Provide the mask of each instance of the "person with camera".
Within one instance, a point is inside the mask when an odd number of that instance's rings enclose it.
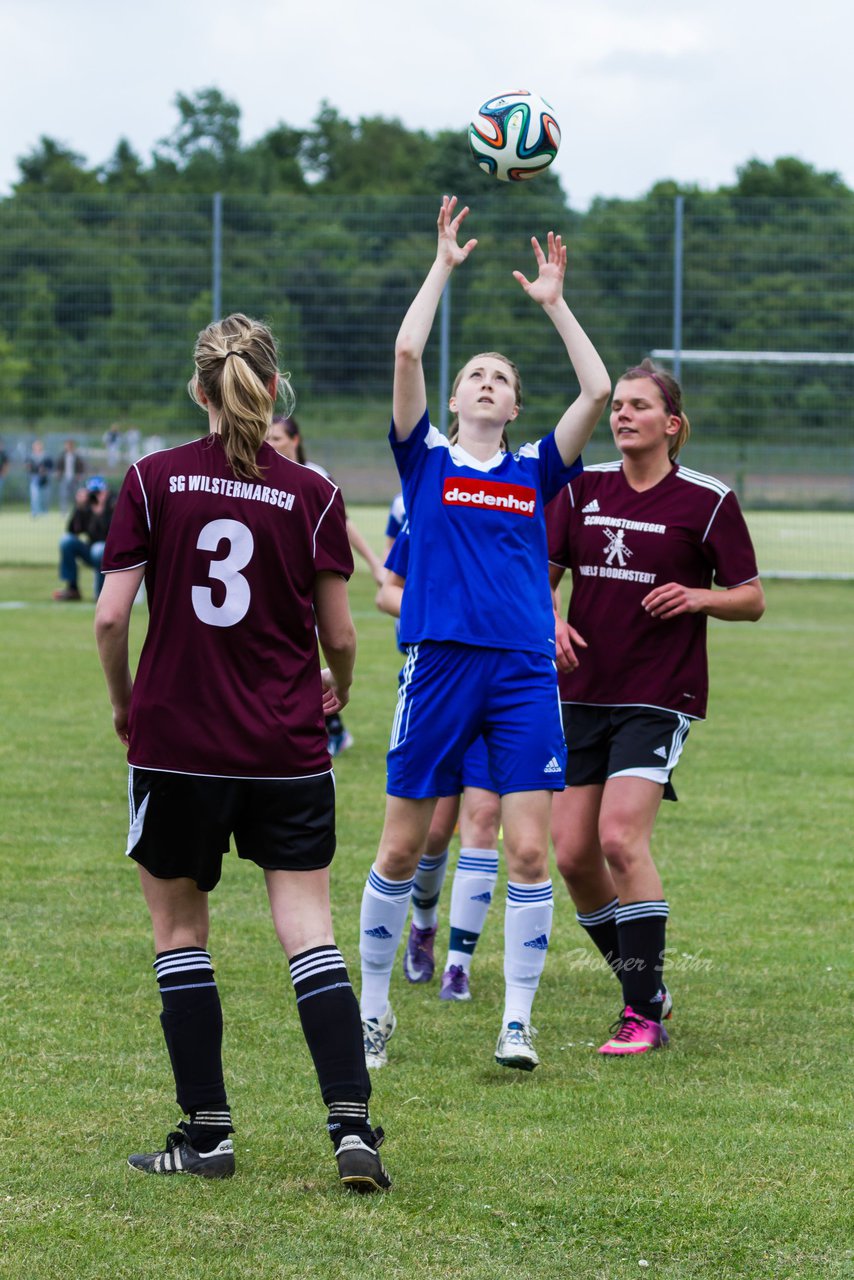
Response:
[[[94,598],[98,599],[103,581],[100,568],[107,536],[115,505],[115,498],[103,477],[94,475],[76,493],[75,504],[68,521],[66,531],[59,543],[60,560],[59,575],[64,585],[53,593],[53,599],[60,601],[78,601],[82,599],[78,583],[78,561],[90,566],[95,571]]]

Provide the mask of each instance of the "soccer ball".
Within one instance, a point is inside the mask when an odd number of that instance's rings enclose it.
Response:
[[[560,143],[560,129],[551,106],[539,96],[526,90],[519,90],[486,100],[470,123],[469,140],[472,153],[479,167],[502,181],[517,181],[531,178],[548,167],[556,156]]]

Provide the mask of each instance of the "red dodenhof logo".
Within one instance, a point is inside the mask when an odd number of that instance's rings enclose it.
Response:
[[[530,487],[511,483],[485,480],[469,477],[456,478],[445,478],[443,493],[443,504],[468,507],[474,509],[496,509],[530,517],[534,515],[536,507],[536,490]]]

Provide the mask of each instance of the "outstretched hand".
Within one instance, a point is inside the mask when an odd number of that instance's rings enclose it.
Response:
[[[463,207],[455,216],[458,201],[456,196],[444,196],[437,220],[438,234],[437,259],[452,268],[463,262],[477,245],[477,239],[471,239],[461,246],[458,242],[459,231],[469,212],[468,206]]]
[[[531,240],[538,269],[537,280],[530,281],[520,271],[514,271],[513,276],[532,299],[545,307],[557,302],[563,297],[563,283],[566,267],[567,251],[561,237],[550,231],[547,238],[548,256],[547,258],[535,236]]]

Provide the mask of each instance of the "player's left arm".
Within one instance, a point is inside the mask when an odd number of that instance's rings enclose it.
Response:
[[[131,569],[106,574],[96,608],[94,629],[100,659],[113,712],[113,721],[115,730],[122,743],[128,744],[128,720],[133,684],[129,666],[128,643],[130,619],[133,602],[144,576],[145,566],[141,565]]]
[[[594,346],[571,311],[563,295],[567,250],[560,237],[549,231],[547,257],[536,238],[531,239],[538,270],[537,280],[529,281],[521,272],[513,271],[514,277],[529,296],[543,307],[564,343],[580,387],[579,395],[562,416],[555,429],[555,441],[563,462],[568,467],[578,458],[589,439],[610,396],[611,386],[607,370]]]
[[[356,634],[349,606],[346,580],[339,574],[323,571],[316,576],[313,601],[318,637],[328,665],[321,672],[323,688],[323,710],[325,715],[330,715],[342,708],[349,700],[356,655]]]
[[[664,620],[688,613],[701,613],[725,621],[758,621],[765,611],[765,599],[761,581],[757,578],[734,587],[715,590],[687,587],[675,582],[663,584],[655,588],[642,599],[642,606],[650,615]]]

